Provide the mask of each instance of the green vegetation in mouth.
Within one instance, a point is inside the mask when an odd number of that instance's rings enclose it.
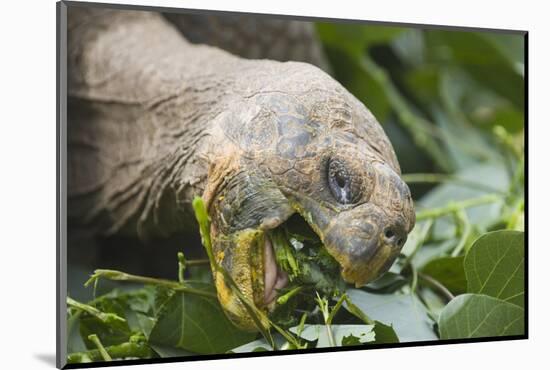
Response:
[[[286,326],[296,324],[300,315],[296,315],[295,311],[308,310],[315,305],[316,292],[325,296],[332,297],[337,296],[345,291],[345,283],[341,276],[341,268],[337,261],[330,255],[319,238],[299,215],[294,215],[284,224],[269,232],[268,236],[272,243],[278,267],[288,274],[289,282],[285,288],[279,290],[275,308],[271,316],[274,321]]]
[[[327,295],[331,296],[336,294],[344,289],[345,284],[340,275],[341,268],[337,261],[330,255],[320,240],[315,234],[300,232],[290,225],[285,225],[272,231],[269,235],[274,249],[277,262],[280,268],[282,269],[289,275],[290,283],[286,290],[291,290],[298,286],[305,288],[312,288]]]

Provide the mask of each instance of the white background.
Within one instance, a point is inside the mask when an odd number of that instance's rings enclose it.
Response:
[[[2,2],[1,14],[0,73],[0,243],[0,367],[6,369],[53,368],[55,349],[55,183],[55,141],[55,4],[54,0],[28,1],[11,1]],[[550,144],[548,87],[549,51],[548,13],[543,1],[515,1],[511,2],[479,0],[429,1],[360,1],[356,0],[316,1],[251,0],[155,1],[127,1],[137,4],[345,18],[529,30],[529,228],[530,232],[529,255],[529,340],[520,341],[423,347],[216,361],[151,365],[130,369],[218,369],[222,368],[271,369],[280,367],[311,369],[321,368],[374,369],[403,368],[446,369],[492,368],[509,369],[532,365],[536,368],[548,366],[548,338],[550,250],[547,234],[550,205],[548,201]]]

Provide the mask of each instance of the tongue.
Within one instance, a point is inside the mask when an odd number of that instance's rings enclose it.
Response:
[[[273,249],[269,238],[265,238],[264,257],[264,299],[267,303],[268,298],[273,289],[277,279],[277,266],[275,260]]]
[[[277,294],[276,290],[284,287],[288,282],[288,275],[277,266],[271,242],[269,238],[265,238],[264,255],[264,300],[265,304],[268,304],[274,300]]]

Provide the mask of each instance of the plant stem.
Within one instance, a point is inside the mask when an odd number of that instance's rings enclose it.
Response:
[[[328,325],[332,325],[332,321],[346,299],[347,297],[345,293],[341,295],[341,296],[331,311],[326,321]]]
[[[199,229],[202,243],[205,248],[211,265],[214,266],[216,263],[213,254],[210,233],[210,221],[204,202],[201,197],[195,197],[192,203],[196,218],[199,225]]]
[[[72,307],[85,312],[95,317],[104,323],[108,324],[115,321],[126,322],[125,319],[113,313],[105,313],[90,305],[79,302],[69,297],[68,296],[66,302],[69,307]]]
[[[508,217],[507,228],[510,229],[516,229],[518,224],[519,220],[524,217],[524,199],[520,199],[514,206],[510,216]],[[523,221],[522,224],[523,226]]]
[[[375,323],[376,322],[369,317],[358,307],[351,301],[347,295],[346,295],[344,299],[347,305],[347,308],[349,312],[364,322],[369,325],[374,325]]]
[[[166,287],[177,291],[209,297],[216,298],[216,294],[210,292],[192,288],[175,281],[142,276],[130,274],[115,270],[98,269],[94,271],[94,273],[84,285],[87,286],[101,277],[109,280],[134,282],[149,285],[154,285]]]
[[[335,342],[331,328],[330,321],[331,320],[330,315],[328,311],[328,300],[325,298],[321,298],[317,291],[316,294],[316,300],[323,316],[327,333],[328,340],[331,347],[335,347]],[[343,295],[341,298],[344,297]]]
[[[118,345],[109,346],[104,349],[111,358],[119,359],[130,358],[152,358],[152,350],[144,343],[126,342]],[[67,358],[67,362],[71,364],[73,363],[92,362],[104,360],[99,350],[92,350],[83,352],[79,352],[68,354]]]
[[[300,336],[303,331],[305,324],[305,322],[307,318],[307,313],[304,312],[302,315],[302,316],[297,329],[297,335]]]
[[[461,232],[460,239],[457,245],[451,253],[451,257],[457,257],[461,253],[465,246],[472,229],[471,225],[469,221],[466,213],[464,209],[460,209],[456,214],[459,221],[461,225]]]
[[[407,183],[433,183],[450,182],[455,183],[469,187],[474,189],[495,193],[507,194],[505,192],[484,184],[464,179],[454,175],[443,174],[429,173],[411,173],[407,174],[404,174],[400,177]]]
[[[205,265],[209,264],[209,260],[207,259],[198,259],[194,260],[186,260],[186,265],[189,266]]]
[[[326,326],[327,335],[328,335],[329,344],[331,347],[335,347],[336,346],[334,337],[331,329],[331,325],[329,324],[324,325]]]
[[[285,304],[288,300],[299,292],[303,289],[303,286],[297,286],[285,294],[277,298],[277,304],[281,304],[279,305]]]
[[[418,282],[418,272],[414,264],[410,264],[411,271],[412,275],[411,290],[411,294],[414,294],[416,290]]]
[[[403,267],[402,267],[401,271],[404,271],[411,262],[413,258],[423,244],[426,240],[431,229],[433,225],[433,219],[429,219],[422,225],[422,229],[420,231],[420,236],[418,239],[416,244],[411,252],[407,257],[403,263]]]
[[[178,252],[177,254],[178,260],[178,280],[180,284],[184,284],[184,274],[186,266],[186,260],[184,255],[182,252]]]
[[[99,338],[96,334],[92,334],[88,336],[88,339],[92,342],[93,342],[99,352],[99,353],[104,361],[112,361],[112,359],[108,352],[105,349]]]
[[[461,209],[464,209],[481,205],[496,202],[501,200],[501,197],[496,194],[488,194],[486,195],[457,202],[453,202],[444,207],[429,209],[424,211],[420,211],[416,213],[416,218],[417,222],[420,221],[433,218],[437,218],[442,216],[456,212]]]
[[[438,281],[432,277],[428,275],[421,272],[418,272],[418,277],[422,280],[428,283],[438,290],[449,302],[453,299],[454,299],[454,295],[442,284]]]

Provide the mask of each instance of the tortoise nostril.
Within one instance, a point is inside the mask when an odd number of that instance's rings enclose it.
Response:
[[[404,244],[406,240],[406,234],[404,230],[402,230],[402,228],[398,226],[389,226],[391,227],[387,227],[384,231],[384,239],[385,239],[387,243],[395,246],[402,247]]]

